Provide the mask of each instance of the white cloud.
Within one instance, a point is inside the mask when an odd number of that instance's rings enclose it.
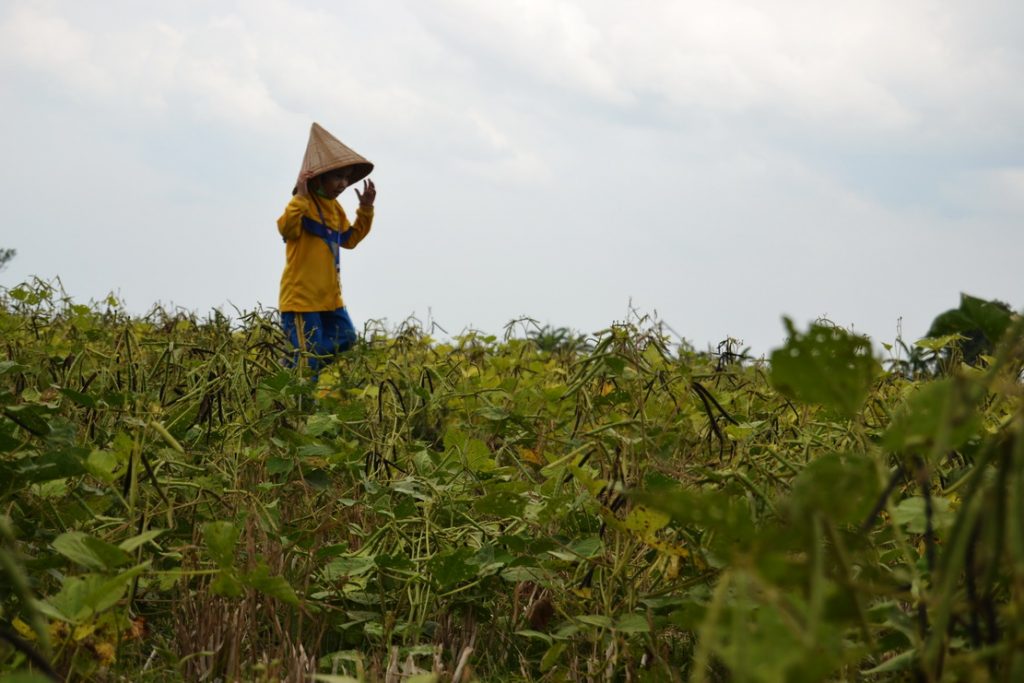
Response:
[[[104,70],[93,64],[90,59],[95,41],[92,36],[75,28],[58,14],[44,11],[32,5],[22,3],[14,6],[0,27],[0,54],[5,62],[12,61],[34,71],[46,74],[58,74],[70,85],[83,91],[93,89],[108,90],[111,84]]]
[[[273,223],[288,195],[312,118],[376,162],[381,203],[374,235],[345,265],[345,290],[359,316],[399,318],[431,306],[441,322],[457,330],[470,322],[492,330],[519,313],[592,330],[623,314],[630,295],[700,343],[734,333],[765,348],[779,335],[778,314],[788,311],[802,320],[823,314],[888,335],[901,313],[926,328],[928,315],[954,304],[958,288],[1012,300],[1015,282],[1011,255],[1021,250],[1024,91],[1016,85],[1024,66],[1024,10],[1007,1],[965,5],[869,0],[853,4],[786,1],[516,0],[500,3],[394,0],[342,5],[314,0],[252,0],[230,3],[119,3],[107,20],[81,2],[12,2],[0,10],[2,190],[21,253],[4,279],[22,272],[59,272],[89,296],[119,287],[137,308],[159,298],[202,308],[231,299],[243,305],[274,302],[281,254]],[[25,205],[57,154],[81,175],[44,213]],[[45,125],[53,134],[43,141],[21,133]],[[985,255],[998,238],[1004,249]]]
[[[505,87],[522,88],[522,78],[615,108],[648,107],[652,98],[661,99],[684,113],[698,111],[724,115],[752,112],[790,118],[805,124],[849,133],[914,132],[934,143],[937,137],[968,124],[977,127],[995,106],[1024,114],[1024,98],[1016,84],[1022,49],[1011,41],[988,43],[990,30],[979,36],[963,28],[975,8],[917,2],[806,3],[802,2],[751,3],[740,0],[635,3],[532,0],[484,4],[461,0],[430,4],[408,3],[422,22],[452,48],[470,54],[484,72],[509,81]]]
[[[1024,165],[967,170],[957,174],[945,188],[959,210],[972,214],[1002,215],[1012,219],[1024,217]],[[1019,224],[1012,229],[1019,230]]]

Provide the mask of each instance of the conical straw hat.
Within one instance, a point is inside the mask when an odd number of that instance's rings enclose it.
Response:
[[[309,139],[300,171],[300,179],[303,173],[310,172],[313,177],[329,171],[344,168],[349,169],[349,185],[353,185],[370,174],[374,167],[372,163],[348,147],[318,124],[314,122],[311,127]]]

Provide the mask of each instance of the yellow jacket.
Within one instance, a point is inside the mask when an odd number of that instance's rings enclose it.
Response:
[[[280,281],[279,311],[306,312],[336,310],[344,305],[341,295],[340,274],[336,268],[336,258],[332,244],[348,249],[354,248],[369,233],[374,216],[373,207],[361,207],[357,210],[355,224],[349,223],[343,208],[336,200],[294,195],[277,222],[279,232],[286,242],[286,264]],[[324,233],[327,239],[308,230],[310,226]],[[326,231],[316,226],[326,225]],[[303,227],[305,218],[307,227]]]

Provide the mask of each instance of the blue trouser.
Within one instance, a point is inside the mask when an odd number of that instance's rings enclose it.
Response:
[[[335,355],[351,348],[356,340],[356,331],[346,308],[343,307],[333,311],[307,312],[281,312],[282,325],[292,344],[296,349],[296,362],[302,350],[311,355],[307,360],[315,378],[321,368],[332,361]],[[304,343],[300,343],[300,331],[304,339]]]

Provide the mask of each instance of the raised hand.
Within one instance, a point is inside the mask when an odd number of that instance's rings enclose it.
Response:
[[[374,203],[376,195],[376,190],[375,185],[372,180],[365,180],[363,184],[362,192],[355,188],[355,192],[359,200],[360,205],[364,207],[372,207]]]
[[[296,193],[301,196],[309,196],[308,181],[314,177],[314,174],[310,171],[307,170],[300,173],[296,185]]]

